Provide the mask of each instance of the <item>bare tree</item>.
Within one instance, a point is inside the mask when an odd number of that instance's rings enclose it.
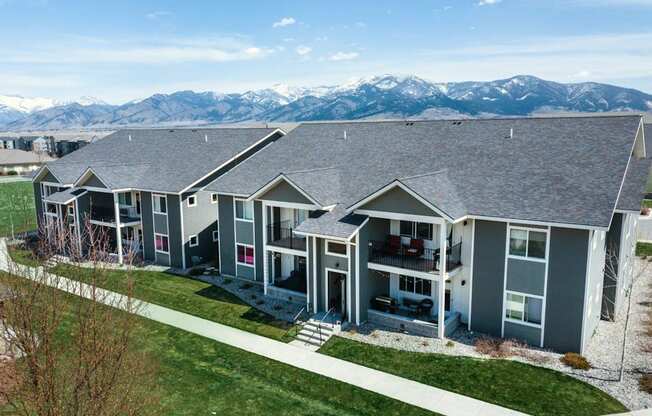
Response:
[[[131,296],[132,283],[128,284],[125,296],[116,297],[100,288],[108,277],[105,262],[109,260],[112,245],[109,233],[88,223],[84,224],[84,233],[76,232],[57,221],[40,230],[42,238],[35,251],[39,259],[45,260],[63,254],[72,259],[84,259],[93,266],[83,269],[75,279],[87,283],[70,285],[70,281],[49,272],[49,267],[29,268],[14,265],[11,274],[29,277],[8,279],[7,284],[11,296],[4,306],[4,312],[0,319],[3,338],[16,358],[15,365],[20,383],[7,391],[1,391],[0,395],[18,415],[65,416],[71,415],[118,416],[144,415],[158,413],[157,389],[155,385],[155,362],[138,348],[137,339],[141,331],[136,314],[139,305]],[[52,287],[65,289],[77,295],[75,296]],[[133,260],[133,255],[125,255],[125,261]]]

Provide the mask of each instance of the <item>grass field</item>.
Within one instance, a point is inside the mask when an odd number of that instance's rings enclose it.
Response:
[[[0,236],[10,236],[13,222],[15,233],[37,229],[34,198],[32,183],[28,181],[23,181],[19,182],[0,182]]]
[[[157,378],[159,390],[155,392],[161,399],[162,415],[188,416],[205,415],[336,415],[353,416],[357,415],[410,416],[433,415],[426,411],[367,391],[280,363],[171,327],[138,317],[138,336],[139,348],[151,354],[158,367]],[[75,303],[83,300],[68,295],[67,318],[58,336],[64,342],[69,342],[69,334],[73,329],[71,312]]]
[[[458,393],[534,415],[600,415],[626,411],[625,407],[610,396],[594,387],[559,372],[508,360],[485,360],[436,354],[409,352],[374,346],[342,338],[337,336],[332,338],[319,350],[322,353]]]

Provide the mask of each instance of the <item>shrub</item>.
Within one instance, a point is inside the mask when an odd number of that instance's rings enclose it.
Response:
[[[14,170],[12,170],[7,172],[7,175],[12,176],[17,176],[18,174],[18,172]]]
[[[493,358],[504,358],[516,355],[523,355],[518,349],[527,347],[526,345],[515,340],[504,340],[486,337],[482,337],[475,342],[475,347],[476,351],[482,354],[488,355]]]
[[[421,345],[424,347],[428,347],[429,345],[429,343],[428,342],[424,340],[424,341],[421,342]]]
[[[650,213],[650,208],[648,207],[643,207],[641,210],[641,215],[649,215]]]
[[[455,346],[454,342],[449,340],[448,342],[447,340],[446,347],[447,347],[451,348]]]
[[[203,267],[194,267],[196,268],[192,268],[189,272],[189,275],[194,276],[198,276],[203,274],[205,270]]]
[[[576,353],[569,352],[560,358],[561,362],[570,367],[575,369],[588,370],[592,367],[591,366],[586,358],[581,355]]]
[[[639,381],[639,386],[640,390],[645,392],[649,394],[652,394],[652,374],[644,374]]]

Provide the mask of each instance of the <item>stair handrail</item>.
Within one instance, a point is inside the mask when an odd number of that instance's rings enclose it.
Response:
[[[295,331],[294,338],[298,335],[299,330],[297,324],[302,314],[306,313],[306,306],[302,306],[299,310],[294,316],[292,320],[292,324],[290,328],[287,333],[289,333],[290,330],[294,329]]]
[[[322,332],[322,326],[325,320],[329,315],[335,308],[336,307],[331,307],[326,313],[322,319],[320,320],[318,325],[319,333],[320,344],[323,343]]]

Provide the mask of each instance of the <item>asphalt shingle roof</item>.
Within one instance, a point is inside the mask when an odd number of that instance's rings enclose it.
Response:
[[[164,192],[179,192],[273,132],[273,128],[229,128],[195,129],[185,128],[181,129],[131,129],[119,131],[84,147],[56,161],[46,164],[52,173],[67,185],[73,183],[90,167],[112,188],[130,188],[154,190]]]
[[[72,201],[80,195],[84,193],[85,191],[81,189],[67,188],[68,189],[51,194],[43,199],[49,202],[60,204],[66,204]]]
[[[603,227],[608,227],[641,120],[640,116],[623,116],[562,117],[472,120],[465,120],[305,123],[216,180],[207,187],[211,191],[244,195],[249,195],[283,172],[329,170],[325,180],[319,184],[319,175],[314,175],[301,187],[321,189],[334,177],[339,177],[339,188],[328,199],[348,207],[393,181],[399,180],[446,213],[457,218],[466,214],[502,218]],[[329,228],[338,228],[337,221],[331,221]]]

